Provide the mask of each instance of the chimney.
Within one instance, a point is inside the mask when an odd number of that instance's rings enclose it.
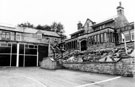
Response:
[[[119,6],[117,8],[117,15],[119,16],[120,15],[124,15],[124,8],[122,6],[121,2],[119,2]]]
[[[79,23],[77,25],[78,30],[82,29],[82,24],[79,20]]]

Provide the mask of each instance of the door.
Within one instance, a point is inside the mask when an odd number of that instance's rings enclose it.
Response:
[[[43,59],[43,58],[48,57],[48,46],[40,45],[38,47],[39,56],[38,54],[39,60],[40,63]]]

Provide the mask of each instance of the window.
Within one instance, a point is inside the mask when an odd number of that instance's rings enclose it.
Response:
[[[10,35],[8,31],[6,34],[6,39],[9,40],[10,40]]]
[[[1,36],[2,40],[5,40],[6,36],[6,33],[4,32],[3,31]]]
[[[59,40],[55,38],[55,41],[57,41]]]
[[[42,34],[37,34],[37,38],[39,39],[42,39]]]
[[[15,33],[14,32],[10,32],[10,38],[11,40],[15,40]]]
[[[105,25],[102,25],[102,28],[105,28]]]
[[[35,45],[35,48],[37,48],[37,45]]]
[[[112,41],[112,32],[109,33],[109,39],[111,43]]]
[[[21,41],[21,33],[16,33],[16,39],[17,41]]]
[[[129,34],[125,34],[125,37],[126,41],[130,41],[130,35]]]
[[[101,42],[103,42],[103,34],[101,34]]]
[[[134,41],[134,33],[131,33],[131,40]]]
[[[97,44],[97,40],[96,35],[94,36],[95,44]]]
[[[1,45],[0,43],[1,47],[8,47],[8,43],[1,43]]]
[[[91,44],[94,44],[94,40],[92,35],[90,38]]]
[[[34,45],[29,45],[29,48],[34,48]]]
[[[88,40],[90,46],[91,44],[91,37],[89,35]]]
[[[102,26],[99,26],[99,29],[102,29]]]
[[[99,43],[100,42],[100,38],[98,33],[97,38],[97,42]]]
[[[131,25],[131,29],[134,29],[134,25]]]

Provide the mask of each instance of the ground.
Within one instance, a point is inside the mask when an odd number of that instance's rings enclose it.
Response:
[[[83,72],[68,70],[63,69],[55,70],[48,70],[42,69],[38,67],[28,67],[24,68],[8,67],[0,67],[0,87],[135,87],[135,76],[134,78],[130,77],[113,76],[111,75],[97,74],[93,73]]]

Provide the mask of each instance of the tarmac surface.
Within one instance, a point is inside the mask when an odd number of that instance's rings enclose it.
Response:
[[[26,68],[20,67],[19,68],[13,67],[0,67],[0,87],[135,87],[135,77],[127,77],[115,76],[109,75],[99,74],[84,72],[75,71],[62,69],[56,70],[48,70],[42,69],[38,67],[24,67]]]

